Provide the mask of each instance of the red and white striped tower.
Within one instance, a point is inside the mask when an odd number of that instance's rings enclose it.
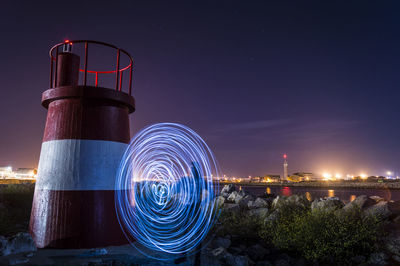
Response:
[[[127,52],[112,45],[93,41],[69,41],[53,46],[50,52],[51,60],[50,88],[42,94],[42,105],[48,109],[47,118],[41,152],[30,222],[30,231],[36,244],[40,248],[48,247],[57,248],[89,248],[127,243],[116,217],[114,198],[114,180],[123,154],[130,140],[129,116],[135,109],[134,99],[131,95],[132,75],[132,58]],[[92,71],[87,69],[89,46],[104,45],[113,49],[116,54],[117,69],[109,71]],[[115,88],[98,87],[100,77],[107,74],[115,75]],[[80,69],[80,57],[70,50],[78,44],[85,44],[83,69]],[[129,77],[128,93],[123,92],[123,73],[129,73],[124,77]],[[127,67],[120,67],[120,58],[123,54],[131,61]],[[88,76],[94,75],[95,81],[94,86],[88,86]],[[79,81],[79,71],[83,77]],[[58,51],[63,47],[63,52]]]
[[[283,181],[287,181],[288,179],[288,165],[287,158],[287,154],[285,154],[283,155],[284,161],[283,166],[284,168]]]

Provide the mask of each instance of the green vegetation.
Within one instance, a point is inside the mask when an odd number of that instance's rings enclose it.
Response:
[[[379,239],[383,234],[383,227],[382,220],[377,217],[364,216],[361,210],[354,208],[348,211],[315,211],[313,212],[309,209],[291,208],[286,206],[280,209],[279,218],[273,221],[266,222],[260,231],[260,235],[263,240],[279,248],[298,253],[308,260],[329,263],[351,264],[350,258],[359,255],[363,255],[367,257],[371,253],[378,250],[378,245]]]
[[[347,211],[341,210],[314,210],[313,212],[309,206],[301,206],[294,204],[287,204],[274,211],[265,219],[250,217],[243,211],[236,213],[223,212],[220,219],[223,229],[219,232],[224,235],[230,234],[235,235],[239,234],[248,242],[254,242],[261,241],[266,246],[272,246],[296,256],[302,256],[310,262],[314,262],[331,265],[334,264],[345,265],[354,264],[351,260],[353,257],[362,255],[368,258],[371,253],[379,251],[380,245],[379,244],[380,240],[384,235],[383,224],[383,220],[378,217],[368,216],[364,215],[360,209],[354,208]]]
[[[8,236],[20,232],[27,231],[29,222],[30,212],[32,203],[34,188],[34,184],[10,184],[8,185],[0,185],[0,235]]]
[[[263,220],[258,217],[246,215],[241,212],[225,212],[223,211],[220,216],[219,220],[223,226],[218,233],[221,235],[228,235],[226,234],[234,235],[241,239],[244,243],[254,242],[254,240],[259,238],[259,233],[263,225]]]

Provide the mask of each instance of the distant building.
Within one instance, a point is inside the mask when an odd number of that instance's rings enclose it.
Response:
[[[260,176],[252,177],[250,180],[250,182],[255,183],[261,183],[276,182],[281,182],[280,175],[274,175],[268,174],[270,175]]]
[[[5,179],[35,179],[37,176],[37,169],[33,168],[17,168],[19,169],[13,171],[12,169],[13,168],[9,166],[7,167],[0,167],[0,178]]]
[[[18,168],[18,169],[14,171],[14,174],[15,178],[20,179],[26,178],[30,178],[34,179],[36,177],[37,173],[37,169],[33,168]]]
[[[386,179],[388,179],[384,176],[370,176],[365,180],[370,181],[377,182],[381,181],[381,182],[385,180]]]
[[[10,166],[6,166],[8,167],[0,167],[0,178],[6,178],[11,177],[13,172],[12,171],[12,167]]]
[[[264,176],[263,180],[265,181],[263,182],[280,182],[281,180],[281,176],[279,175],[267,174],[269,175]]]
[[[298,173],[293,173],[289,178],[289,180],[294,182],[309,181],[315,181],[316,179],[313,173],[301,172],[296,172]]]

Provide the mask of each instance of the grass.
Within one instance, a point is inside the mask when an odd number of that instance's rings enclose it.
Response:
[[[34,184],[0,184],[0,235],[9,236],[14,234],[20,232],[28,231],[29,221],[34,189]]]

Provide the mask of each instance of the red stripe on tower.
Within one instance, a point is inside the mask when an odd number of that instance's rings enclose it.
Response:
[[[52,66],[50,88],[54,82],[54,87],[44,92],[42,98],[42,105],[48,109],[47,117],[38,170],[38,178],[36,184],[30,222],[30,231],[36,244],[40,248],[48,247],[57,248],[89,248],[127,243],[116,216],[114,198],[114,187],[115,177],[123,154],[130,140],[129,121],[129,114],[135,110],[134,98],[126,93],[122,92],[117,75],[117,81],[116,90],[100,87],[86,86],[86,74],[94,73],[96,77],[100,74],[111,74],[126,70],[131,71],[132,67],[131,57],[125,52],[130,58],[130,66],[113,71],[96,72],[87,70],[87,58],[85,62],[84,77],[84,85],[79,85],[79,71],[80,57],[70,52],[71,48],[68,42],[67,52],[57,53],[61,43],[51,50],[51,64],[56,61],[54,73]],[[74,44],[81,42],[85,44],[86,59],[88,43],[92,41],[73,41]],[[121,51],[114,46],[105,44],[118,50],[118,55]],[[104,44],[99,42],[92,42],[98,44]]]

